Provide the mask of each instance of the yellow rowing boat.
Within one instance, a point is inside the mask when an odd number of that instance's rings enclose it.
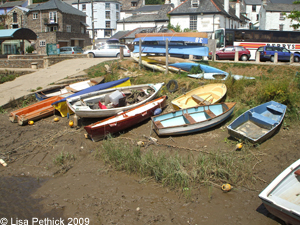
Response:
[[[174,109],[176,110],[183,109],[200,105],[207,105],[216,103],[220,101],[225,95],[227,91],[226,85],[222,83],[214,83],[212,84],[204,85],[190,91],[182,95],[175,99],[171,102]]]

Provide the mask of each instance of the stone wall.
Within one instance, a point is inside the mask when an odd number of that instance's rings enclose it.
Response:
[[[37,69],[47,68],[48,67],[64,60],[76,58],[85,58],[89,56],[82,54],[78,55],[71,55],[61,56],[63,55],[57,56],[47,56],[43,55],[41,56],[35,55],[37,56],[31,55],[11,55],[6,59],[0,59],[0,68],[33,68],[37,67]]]
[[[26,28],[27,26],[27,17],[24,11],[17,7],[15,7],[14,10],[9,11],[7,14],[5,21],[5,25],[7,29],[14,29],[13,26],[13,25],[17,26],[15,25],[19,26],[14,28]],[[17,13],[17,21],[15,22],[13,22],[13,14],[14,12]]]

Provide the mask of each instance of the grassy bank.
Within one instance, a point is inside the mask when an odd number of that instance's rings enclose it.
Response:
[[[260,161],[258,156],[251,151],[253,145],[245,143],[243,150],[238,154],[234,151],[224,153],[217,150],[212,151],[208,150],[211,153],[179,154],[177,149],[171,152],[167,152],[159,147],[142,148],[131,143],[124,142],[124,140],[116,138],[112,139],[102,141],[102,147],[98,149],[96,156],[104,161],[118,170],[122,170],[140,175],[142,177],[150,177],[154,179],[158,182],[173,188],[178,187],[182,189],[191,187],[198,184],[207,184],[212,183],[217,184],[228,183],[238,186],[254,187],[257,178],[253,171],[255,167]],[[106,81],[119,79],[127,75],[132,75],[131,80],[132,84],[163,82],[167,83],[171,80],[176,80],[178,83],[178,90],[171,94],[165,86],[162,90],[162,94],[168,95],[170,101],[187,91],[204,84],[224,82],[227,88],[226,102],[237,102],[233,117],[236,118],[244,112],[253,107],[272,100],[285,104],[288,108],[283,127],[299,124],[300,96],[300,67],[285,65],[264,65],[240,63],[228,63],[208,62],[207,64],[233,74],[255,77],[255,80],[241,79],[243,80],[235,80],[231,77],[225,81],[194,79],[187,77],[186,73],[174,74],[166,74],[145,69],[139,70],[138,65],[130,60],[126,59],[120,63],[116,61],[100,64],[88,71],[90,77],[106,75]],[[110,65],[111,73],[107,73],[104,64]],[[237,144],[231,141],[231,145]],[[260,146],[256,146],[258,150]]]

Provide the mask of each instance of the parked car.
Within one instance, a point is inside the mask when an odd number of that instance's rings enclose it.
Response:
[[[84,54],[90,54],[91,57],[119,57],[120,55],[120,47],[123,47],[123,55],[124,57],[128,57],[130,56],[130,52],[129,48],[125,45],[115,44],[106,44],[104,45],[99,47],[98,49],[90,50],[85,51]]]
[[[234,60],[235,58],[235,52],[238,51],[239,56],[239,60],[244,61],[248,61],[251,56],[251,54],[249,50],[241,46],[229,46],[227,47],[226,47],[217,51],[216,52],[216,58],[217,60],[224,59]]]
[[[65,47],[61,47],[60,50],[60,54],[82,54],[84,52],[82,48],[78,46],[63,46]]]
[[[290,58],[291,52],[287,49],[283,47],[271,46],[262,46],[258,48],[257,51],[260,52],[260,61],[269,61],[274,62],[274,55],[276,51],[278,54],[278,61],[290,61]],[[299,62],[300,58],[300,54],[296,53],[294,53],[294,62]]]

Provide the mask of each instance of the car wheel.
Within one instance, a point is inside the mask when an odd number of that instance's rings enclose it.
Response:
[[[216,60],[219,60],[219,56],[217,54],[216,56]]]
[[[120,54],[118,53],[116,56],[116,58],[120,59],[118,58],[120,58]]]
[[[270,59],[271,62],[274,62],[274,56],[271,56]]]
[[[298,56],[295,56],[294,58],[294,62],[299,62],[300,61]]]
[[[91,58],[95,58],[95,57],[94,53],[88,53],[90,59]]]
[[[248,59],[249,58],[245,55],[242,55],[241,58],[242,61],[247,61]]]

